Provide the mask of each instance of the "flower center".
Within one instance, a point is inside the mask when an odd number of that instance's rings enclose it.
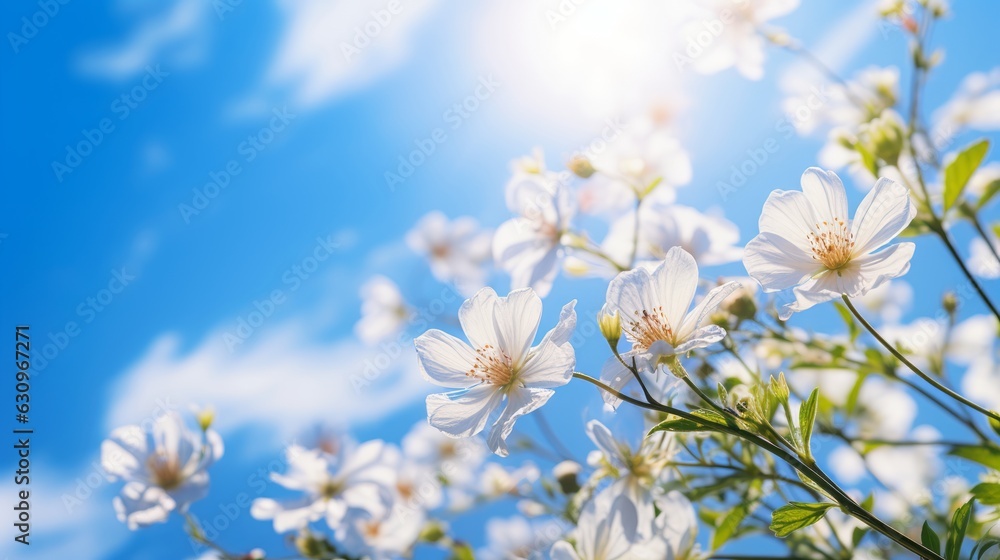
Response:
[[[152,480],[156,485],[165,490],[170,490],[179,487],[184,479],[177,456],[171,456],[166,453],[158,450],[155,454],[151,455],[147,461],[147,466]]]
[[[633,312],[635,319],[629,321],[624,325],[627,334],[633,341],[644,349],[648,349],[654,343],[661,340],[674,344],[674,334],[665,316],[662,306],[654,308],[652,312],[645,310]]]
[[[854,239],[847,223],[843,219],[837,218],[832,222],[824,221],[815,225],[813,231],[808,234],[807,238],[813,254],[813,259],[823,264],[827,269],[836,270],[847,264],[851,259],[854,247]]]
[[[502,350],[488,344],[476,350],[477,356],[474,364],[466,376],[474,377],[486,383],[501,387],[509,386],[515,379],[515,370],[512,358]]]
[[[339,495],[344,485],[338,481],[331,478],[324,482],[320,489],[320,495],[324,500],[329,500]]]
[[[434,258],[439,259],[443,259],[448,257],[450,253],[450,246],[447,244],[440,244],[434,245],[431,249],[431,254]]]

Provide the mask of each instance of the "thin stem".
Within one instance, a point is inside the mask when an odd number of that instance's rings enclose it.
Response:
[[[552,446],[558,456],[563,459],[570,460],[574,459],[572,455],[559,439],[539,409],[533,416],[535,419],[543,436]]]
[[[852,499],[813,462],[807,464],[791,453],[758,435],[735,426],[713,422],[673,407],[661,405],[655,405],[632,398],[585,374],[574,372],[574,377],[588,382],[596,386],[626,402],[642,408],[668,413],[719,432],[730,434],[755,444],[780,458],[812,481],[837,503],[840,508],[919,557],[936,560],[944,560],[941,556],[909,538],[863,508]]]
[[[1000,263],[1000,252],[998,252],[993,241],[986,231],[978,217],[978,213],[971,213],[970,219],[975,229],[986,243],[994,258]]]
[[[952,390],[921,370],[900,353],[896,348],[880,335],[876,329],[866,320],[854,306],[849,297],[844,295],[843,300],[856,319],[864,326],[869,333],[897,359],[925,381],[953,399],[989,417],[1000,421],[1000,414],[989,410],[975,403]]]

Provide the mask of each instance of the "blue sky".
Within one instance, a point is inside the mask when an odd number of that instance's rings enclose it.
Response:
[[[413,1],[349,63],[342,63],[340,45],[381,6],[328,5],[322,18],[291,2],[245,2],[220,15],[200,1],[119,2],[68,2],[25,42],[4,47],[3,135],[5,202],[1,208],[5,329],[29,323],[38,353],[51,341],[50,357],[36,355],[32,391],[35,542],[28,556],[4,539],[2,550],[17,557],[49,557],[60,550],[86,550],[105,558],[178,558],[192,555],[177,521],[133,534],[115,520],[110,502],[119,486],[101,482],[76,506],[63,504],[93,472],[101,441],[112,428],[154,415],[158,407],[221,402],[219,424],[228,445],[225,459],[213,469],[213,493],[193,511],[208,514],[249,488],[248,478],[279,455],[283,445],[322,424],[349,428],[357,437],[396,440],[421,417],[424,388],[407,353],[369,387],[357,394],[349,377],[378,353],[353,339],[360,283],[375,272],[389,275],[418,304],[441,293],[421,261],[406,250],[401,237],[425,213],[436,208],[451,216],[470,215],[493,227],[507,217],[502,194],[510,160],[542,145],[552,167],[599,133],[607,116],[635,113],[667,89],[656,69],[615,60],[614,37],[603,50],[610,58],[581,60],[572,53],[531,57],[530,29],[544,24],[544,7]],[[795,188],[801,171],[814,163],[823,138],[783,138],[773,128],[781,116],[779,78],[796,68],[794,57],[771,50],[764,80],[751,83],[732,71],[707,77],[685,71],[669,89],[690,99],[678,122],[680,137],[692,155],[695,181],[680,192],[680,201],[700,208],[719,207],[751,239],[762,202],[773,188]],[[903,35],[855,25],[853,18],[871,3],[812,3],[778,22],[846,74],[872,64],[898,64],[906,59]],[[946,62],[927,87],[928,104],[943,103],[967,72],[995,68],[998,55],[968,37],[991,37],[1000,6],[958,1],[953,16],[935,35],[935,44],[947,46]],[[918,295],[911,317],[931,312],[942,291],[959,283],[958,272],[938,266],[945,253],[934,240],[924,239],[907,278]],[[578,449],[589,449],[581,428],[585,419],[602,415],[596,393],[573,383],[544,412]],[[562,279],[547,298],[544,325],[552,323],[562,303],[578,297],[582,316],[592,317],[603,300],[603,283]],[[723,203],[715,187],[753,149],[774,136],[781,147],[742,190]],[[234,354],[221,343],[225,335],[274,289],[285,289],[288,297]],[[281,552],[281,540],[242,510],[220,541],[235,548],[250,544]],[[390,190],[384,174],[438,127],[447,136],[405,182]],[[312,254],[320,238],[336,246],[333,256],[294,289],[283,282],[284,273]],[[24,20],[42,8],[34,2],[6,2],[2,7],[3,30],[24,35]],[[448,109],[466,99],[484,79],[499,85],[466,119],[449,119]],[[596,371],[603,358],[603,343],[579,351],[581,369]],[[829,329],[830,309],[816,309],[796,319],[805,327]],[[455,525],[472,542],[482,542],[482,514]],[[605,19],[608,2],[579,7],[579,18]],[[742,273],[738,264],[706,271],[710,275]],[[599,26],[580,46],[607,40]],[[208,182],[229,183],[202,201]],[[66,149],[94,143],[77,161]],[[12,454],[1,455],[0,466],[12,469]],[[496,274],[493,284],[502,292],[508,281]],[[968,232],[959,230],[960,247],[967,248]]]

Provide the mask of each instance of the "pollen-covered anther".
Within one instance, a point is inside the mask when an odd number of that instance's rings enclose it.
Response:
[[[665,341],[672,342],[674,338],[674,333],[665,316],[662,306],[657,306],[652,311],[644,310],[633,311],[635,319],[627,321],[626,330],[632,340],[646,350],[654,343],[658,341]]]
[[[477,357],[471,369],[467,372],[467,376],[476,378],[486,383],[497,386],[505,386],[510,384],[514,378],[513,359],[503,351],[488,344],[476,350]]]
[[[825,221],[815,224],[813,230],[806,236],[813,254],[812,258],[823,264],[827,269],[834,270],[839,269],[849,262],[853,254],[855,242],[848,223],[844,219],[837,218],[833,222]]]

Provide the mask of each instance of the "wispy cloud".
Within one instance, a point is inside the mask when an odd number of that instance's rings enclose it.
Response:
[[[271,96],[289,94],[291,102],[302,108],[316,106],[352,89],[364,86],[393,69],[407,58],[411,50],[414,34],[438,0],[372,0],[357,2],[330,2],[326,0],[289,0],[280,2],[286,22],[274,56],[264,76],[264,83],[241,106],[251,109],[256,106],[267,106]]]
[[[117,44],[98,48],[85,52],[80,58],[78,66],[81,72],[103,78],[118,80],[126,79],[143,72],[146,66],[160,62],[175,68],[201,60],[204,56],[208,30],[207,19],[210,3],[199,0],[176,0],[169,8],[163,11],[147,15],[140,24],[135,27],[127,37]]]
[[[370,349],[351,339],[329,342],[316,339],[314,327],[299,319],[261,327],[235,352],[231,352],[225,338],[232,330],[220,329],[209,334],[190,351],[183,351],[180,336],[164,335],[154,342],[144,356],[125,373],[114,389],[106,425],[108,429],[140,420],[159,402],[209,404],[217,410],[217,427],[224,434],[246,426],[252,426],[275,437],[275,441],[295,437],[305,427],[319,422],[346,427],[377,420],[424,396],[428,389],[418,373],[411,345],[405,339]]]

